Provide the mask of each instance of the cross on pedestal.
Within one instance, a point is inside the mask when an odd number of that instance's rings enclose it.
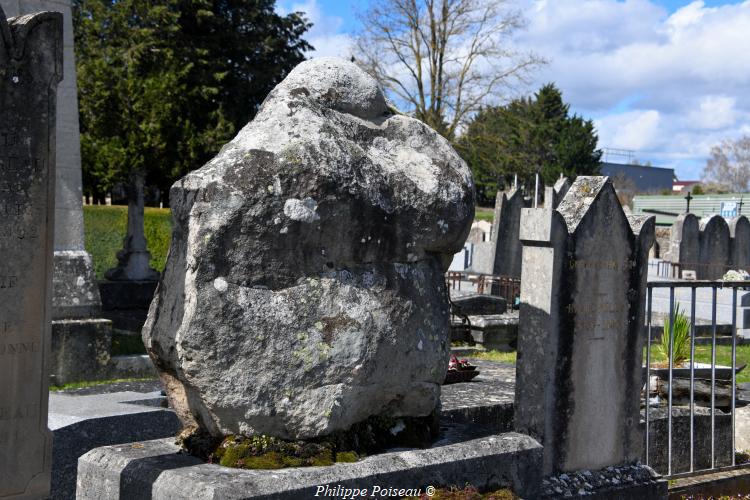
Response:
[[[690,203],[693,198],[693,197],[690,191],[688,191],[687,196],[686,194],[685,198],[687,202],[686,213],[689,213],[690,211]]]

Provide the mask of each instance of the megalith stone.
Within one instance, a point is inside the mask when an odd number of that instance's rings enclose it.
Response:
[[[283,438],[306,439],[342,430],[373,415],[426,416],[436,409],[449,355],[449,310],[444,275],[453,254],[462,248],[474,216],[474,187],[469,169],[444,138],[419,121],[393,112],[373,79],[353,63],[333,58],[319,58],[301,63],[269,94],[255,118],[211,161],[174,184],[170,193],[174,230],[168,260],[143,330],[144,341],[167,386],[168,395],[188,431],[197,428],[215,435],[263,433]]]
[[[7,19],[0,7],[0,200],[2,235],[0,243],[0,381],[0,498],[49,498],[51,474],[51,436],[48,427],[50,325],[52,318],[52,286],[55,176],[55,112],[56,86],[62,77],[62,18],[61,14],[45,12]]]
[[[732,269],[742,269],[750,271],[750,222],[746,216],[742,215],[728,220],[728,224],[730,235],[730,259]]]
[[[730,262],[730,237],[728,224],[724,218],[719,215],[711,215],[701,219],[699,226],[699,264],[697,267],[697,278],[711,280],[720,279],[728,269]]]
[[[609,178],[579,176],[557,209],[524,209],[522,220],[523,259],[516,385],[515,405],[515,428],[541,441],[544,447],[544,474],[585,469],[596,469],[639,461],[643,439],[639,424],[642,350],[648,252],[654,240],[654,217],[625,215]]]
[[[671,226],[670,237],[670,245],[668,252],[670,262],[680,264],[681,270],[688,270],[697,271],[700,257],[699,232],[699,219],[693,214],[688,213],[679,215]]]

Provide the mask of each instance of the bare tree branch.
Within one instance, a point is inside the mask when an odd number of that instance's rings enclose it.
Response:
[[[530,72],[546,62],[534,54],[517,51],[509,42],[513,34],[526,25],[520,13],[506,8],[512,0],[380,0],[360,16],[363,28],[358,35],[354,55],[358,63],[381,83],[386,92],[392,94],[401,105],[409,106],[408,111],[451,139],[459,128],[480,106],[503,99],[514,83],[524,82]]]

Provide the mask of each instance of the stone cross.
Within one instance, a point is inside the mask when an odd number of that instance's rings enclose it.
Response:
[[[523,256],[517,371],[515,410],[515,429],[538,439],[544,446],[544,474],[585,469],[595,469],[638,461],[641,457],[643,437],[639,427],[642,349],[648,251],[654,241],[654,217],[625,215],[609,178],[579,176],[556,210],[524,209],[521,221]]]
[[[689,213],[690,211],[690,203],[693,198],[693,197],[690,191],[689,190],[687,194],[684,198],[686,201],[686,209],[685,213]]]
[[[0,8],[0,207],[3,230],[0,244],[0,381],[0,498],[48,498],[50,489],[51,435],[47,427],[49,339],[50,335],[54,224],[56,87],[62,77],[62,15],[46,12],[6,20],[4,12]]]

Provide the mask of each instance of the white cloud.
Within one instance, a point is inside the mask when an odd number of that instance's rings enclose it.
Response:
[[[600,142],[608,144],[613,148],[636,150],[652,149],[659,144],[659,127],[661,119],[659,111],[654,110],[634,111],[621,113],[614,115],[609,115],[595,121],[596,127],[599,133]]]
[[[529,48],[552,61],[539,72],[534,85],[552,81],[562,89],[564,97],[582,115],[596,118],[601,146],[634,149],[641,160],[651,160],[655,165],[674,166],[682,177],[699,173],[711,146],[726,137],[737,137],[750,127],[750,25],[750,1],[708,8],[702,1],[694,1],[671,14],[651,0],[522,0],[528,7],[529,28],[515,40],[520,47]]]
[[[308,53],[307,57],[324,57],[328,56],[349,57],[353,41],[351,36],[342,32],[343,19],[337,16],[326,15],[321,9],[317,0],[307,0],[303,2],[295,2],[285,1],[279,2],[277,9],[280,13],[285,14],[291,12],[304,12],[308,20],[313,23],[313,27],[307,32],[304,38],[316,49]]]

